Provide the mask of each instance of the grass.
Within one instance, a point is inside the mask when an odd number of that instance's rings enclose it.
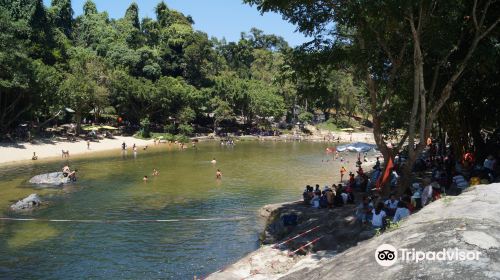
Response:
[[[319,129],[332,131],[337,132],[344,128],[348,128],[357,127],[361,126],[361,124],[353,118],[349,118],[348,116],[340,115],[337,120],[333,117],[324,122],[318,124],[317,126]]]

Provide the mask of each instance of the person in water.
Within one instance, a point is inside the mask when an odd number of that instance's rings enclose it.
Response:
[[[343,165],[340,170],[341,180],[340,180],[342,183],[343,179],[343,178],[345,174],[347,171],[347,170]]]
[[[222,177],[222,171],[221,173],[220,169],[217,169],[216,175],[216,179],[221,179]]]
[[[215,157],[214,157],[211,162],[212,164],[216,164],[216,160]]]
[[[154,176],[158,176],[159,175],[159,171],[155,168],[154,167],[152,175]]]
[[[143,178],[143,182],[147,182],[148,180],[148,176],[145,175]]]
[[[71,171],[68,165],[66,165],[62,168],[62,172],[64,177],[68,177],[69,174],[71,174]]]
[[[126,144],[124,141],[122,144],[122,150],[126,150]]]
[[[77,180],[76,175],[76,174],[78,171],[76,168],[75,170],[69,173],[68,176],[72,182],[75,182]]]
[[[33,153],[32,160],[37,160],[38,158],[38,157],[34,151]]]

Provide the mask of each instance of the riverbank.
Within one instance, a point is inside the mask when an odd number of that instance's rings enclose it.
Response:
[[[12,143],[0,143],[0,164],[15,164],[30,161],[34,151],[38,157],[38,160],[47,160],[61,158],[62,154],[62,150],[69,151],[70,157],[87,154],[94,152],[98,152],[121,149],[121,145],[124,141],[130,148],[134,143],[140,147],[149,146],[154,146],[153,139],[146,140],[128,136],[116,136],[112,139],[105,139],[90,142],[90,149],[87,148],[87,142],[83,140],[69,141],[41,139],[33,141],[33,143],[26,142]],[[317,130],[314,134],[306,136],[297,136],[286,134],[279,136],[244,136],[236,137],[237,141],[295,141],[295,140],[333,143],[360,142],[374,143],[373,137],[373,133],[359,132],[352,133],[344,132],[339,132],[331,134],[327,131],[321,130]],[[221,138],[206,137],[199,137],[193,138],[203,141],[219,141]],[[335,141],[328,137],[332,135],[335,137]]]
[[[62,158],[62,150],[69,151],[70,158],[74,156],[117,149],[121,149],[121,145],[124,141],[130,148],[134,143],[140,147],[153,145],[153,140],[144,140],[131,137],[117,136],[112,139],[106,139],[90,142],[90,149],[87,148],[87,142],[83,140],[72,141],[42,140],[36,140],[31,143],[27,142],[13,143],[0,143],[0,164],[21,163],[24,161],[32,161],[33,151],[38,156],[38,160],[45,160],[58,158]]]
[[[445,279],[495,279],[500,277],[499,267],[500,247],[500,206],[497,202],[500,198],[500,183],[471,187],[459,196],[443,198],[432,203],[401,222],[397,228],[377,236],[357,225],[359,235],[350,235],[357,232],[350,222],[352,218],[351,207],[331,210],[311,209],[298,202],[264,206],[259,213],[266,216],[269,222],[267,228],[279,216],[292,212],[299,214],[299,224],[296,228],[312,228],[314,223],[330,228],[331,232],[321,233],[323,239],[328,238],[327,242],[316,243],[307,255],[288,256],[288,249],[276,249],[271,245],[265,245],[236,262],[210,275],[207,279],[217,280],[236,279],[343,279],[363,278],[378,279],[409,279],[422,278]],[[404,262],[398,259],[397,263],[389,269],[377,264],[374,255],[377,248],[382,244],[390,244],[396,248],[414,248],[421,251],[441,251],[448,248],[481,252],[479,261],[450,261],[444,268],[441,261]],[[286,240],[298,233],[295,229],[276,240]],[[294,240],[295,243],[311,240],[315,235]],[[340,241],[339,236],[346,237]]]

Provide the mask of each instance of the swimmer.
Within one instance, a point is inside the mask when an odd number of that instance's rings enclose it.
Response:
[[[155,168],[154,167],[152,175],[154,176],[158,176],[159,175],[159,171]]]
[[[144,176],[143,178],[143,182],[147,182],[148,180],[148,176]]]
[[[211,162],[212,164],[216,164],[217,161],[216,161],[215,157],[214,157]]]
[[[68,165],[66,165],[62,168],[62,172],[64,177],[68,177],[69,174],[71,174],[71,171]]]
[[[32,160],[37,160],[38,158],[38,157],[34,151],[33,153]]]
[[[147,150],[148,146],[147,145],[144,147],[143,148],[144,151]]]
[[[77,180],[76,175],[76,174],[78,171],[76,168],[75,170],[68,174],[68,176],[72,182],[75,182]]]
[[[221,179],[222,177],[222,171],[221,173],[220,169],[217,169],[216,175],[216,179]]]
[[[344,175],[347,171],[345,167],[343,165],[340,170],[341,179],[340,181],[342,182]]]

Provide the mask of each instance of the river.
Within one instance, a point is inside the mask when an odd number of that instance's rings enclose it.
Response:
[[[60,169],[65,161],[61,160],[30,163],[14,166],[0,167],[0,217],[38,219],[34,221],[0,221],[0,279],[191,279],[195,276],[203,276],[235,261],[258,247],[258,236],[263,226],[256,211],[265,204],[301,199],[302,190],[306,184],[330,184],[338,181],[341,162],[333,160],[323,152],[328,145],[323,143],[239,142],[233,147],[220,146],[216,143],[200,143],[196,149],[179,150],[166,144],[144,151],[140,148],[136,156],[130,151],[126,154],[116,151],[88,155],[69,162],[71,167],[79,169],[79,181],[61,188],[41,189],[27,183],[31,176]],[[41,209],[24,213],[14,213],[7,208],[10,204],[30,194],[39,193],[45,202]],[[353,171],[355,158],[350,154],[346,167]],[[217,168],[223,172],[222,180],[214,179]],[[160,171],[160,176],[150,176],[154,167]],[[142,179],[146,174],[150,178],[146,184]],[[217,164],[209,163],[215,156]]]

